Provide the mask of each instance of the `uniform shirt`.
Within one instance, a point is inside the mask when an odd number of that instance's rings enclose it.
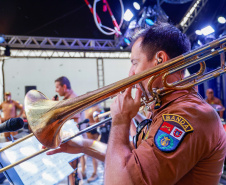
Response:
[[[222,168],[226,152],[226,135],[218,115],[211,106],[206,103],[205,100],[201,99],[194,90],[177,91],[169,95],[164,96],[162,99],[162,105],[158,110],[153,110],[152,123],[149,128],[148,136],[140,144],[137,149],[133,150],[131,155],[128,159],[126,167],[129,174],[134,184],[163,185],[171,185],[175,184],[180,185],[198,185],[202,184],[209,185],[217,185],[219,181],[222,172]],[[154,140],[155,136],[163,122],[163,114],[173,114],[182,117],[188,121],[193,128],[193,131],[185,135],[179,146],[173,152],[165,152],[160,150],[156,145]]]

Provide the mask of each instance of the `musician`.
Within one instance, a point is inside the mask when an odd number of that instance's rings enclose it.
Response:
[[[221,118],[223,118],[224,110],[223,112],[224,108],[224,107],[220,99],[214,96],[214,92],[213,89],[210,88],[206,90],[206,99],[205,99],[207,103],[214,107],[216,110],[217,111],[218,111]],[[220,106],[217,106],[218,105]]]
[[[11,118],[21,117],[23,113],[23,105],[18,102],[14,100],[12,100],[11,96],[11,92],[6,92],[4,98],[5,96],[5,101],[0,104],[0,111],[1,109],[3,113],[3,117],[1,117],[1,121],[2,123],[7,120]],[[4,134],[6,141],[11,141],[11,139],[10,134],[12,137],[18,134],[18,131],[14,132],[5,132]]]
[[[64,76],[61,76],[55,80],[55,90],[59,95],[64,97],[63,100],[69,99],[77,97],[77,94],[72,90],[70,82],[68,78]],[[84,113],[78,113],[73,116],[72,119],[77,123],[81,122],[84,118]],[[82,174],[84,174],[85,168],[85,159],[83,155],[80,159],[82,168]],[[69,180],[71,185],[75,184],[75,174],[71,174],[70,176],[69,174]],[[70,163],[75,170],[77,167],[77,161],[75,160]],[[57,96],[55,96],[51,99],[54,100],[59,100],[59,97]]]
[[[71,85],[70,82],[67,77],[63,76],[58,78],[55,81],[55,91],[60,95],[58,96],[62,96],[64,97],[63,100],[64,100],[77,97],[77,94],[71,89]],[[81,113],[79,113],[73,116],[74,121],[78,123],[78,122],[82,121],[82,120],[84,117],[81,118]],[[56,100],[54,99],[59,100],[59,98],[54,96],[54,97],[51,99]]]
[[[160,97],[161,102],[157,102],[150,105],[151,112],[148,118],[145,122],[147,125],[138,137],[137,148],[133,150],[130,145],[129,138],[129,131],[131,120],[138,112],[140,105],[141,91],[138,87],[134,100],[131,95],[131,86],[123,93],[118,95],[111,107],[112,125],[105,160],[105,184],[154,184],[169,185],[174,184],[193,185],[204,184],[217,185],[221,176],[224,159],[226,151],[226,135],[224,131],[219,117],[212,107],[203,100],[193,88],[172,92]],[[166,61],[190,50],[190,43],[187,37],[178,29],[173,26],[166,23],[160,23],[152,26],[144,31],[139,33],[134,39],[131,52],[131,63],[130,76],[162,64]],[[79,141],[76,139],[61,145],[61,148],[48,152],[49,155],[59,152],[84,152],[103,160],[104,146],[96,145],[100,143],[95,142],[91,144],[90,140]],[[179,71],[168,76],[167,82],[173,82],[183,77],[183,71]],[[153,83],[152,88],[159,88],[163,87],[161,75]],[[146,90],[148,78],[142,82]]]

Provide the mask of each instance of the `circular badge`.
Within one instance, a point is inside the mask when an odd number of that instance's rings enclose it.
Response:
[[[170,150],[172,149],[174,145],[174,141],[172,137],[170,135],[166,134],[162,134],[160,135],[159,135],[156,141],[157,141],[158,148],[165,151]]]

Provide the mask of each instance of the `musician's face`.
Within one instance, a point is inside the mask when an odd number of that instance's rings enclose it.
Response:
[[[142,41],[142,38],[139,38],[134,44],[131,51],[131,59],[132,67],[131,65],[129,76],[133,76],[131,75],[137,74],[147,69],[152,68],[155,66],[155,60],[148,60],[147,56],[142,49],[140,45]],[[146,89],[146,85],[149,79],[148,79],[144,81],[143,80],[143,84]]]
[[[64,96],[65,94],[65,90],[64,86],[61,86],[60,82],[55,82],[55,90],[60,96]]]

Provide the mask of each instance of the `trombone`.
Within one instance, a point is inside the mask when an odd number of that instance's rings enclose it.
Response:
[[[109,121],[111,118],[95,124],[92,126],[79,132],[73,136],[63,141],[61,139],[60,132],[61,128],[66,121],[72,118],[73,115],[87,109],[87,108],[119,93],[127,88],[136,84],[140,84],[143,94],[141,101],[141,106],[147,106],[154,101],[161,103],[160,97],[175,90],[187,89],[211,79],[219,76],[225,73],[226,71],[225,65],[226,37],[221,38],[216,40],[201,47],[174,58],[168,61],[156,66],[152,69],[148,69],[138,74],[129,77],[104,87],[72,99],[70,99],[59,101],[53,101],[47,98],[45,95],[38,91],[32,90],[27,93],[25,97],[25,110],[30,127],[33,133],[0,150],[1,152],[10,147],[34,135],[46,148],[15,163],[1,169],[0,173],[13,167],[25,161],[50,149],[57,148],[62,143],[64,143],[75,137],[95,128]],[[170,83],[167,82],[167,76],[178,71],[188,68],[199,63],[200,67],[199,71],[181,80]],[[205,60],[207,60],[220,54],[221,66],[209,72],[205,73]],[[155,79],[160,76],[162,77],[162,81],[164,85],[161,89],[152,89],[152,85]],[[149,77],[148,88],[149,93],[144,90],[141,82]],[[152,96],[149,98],[148,94]]]

